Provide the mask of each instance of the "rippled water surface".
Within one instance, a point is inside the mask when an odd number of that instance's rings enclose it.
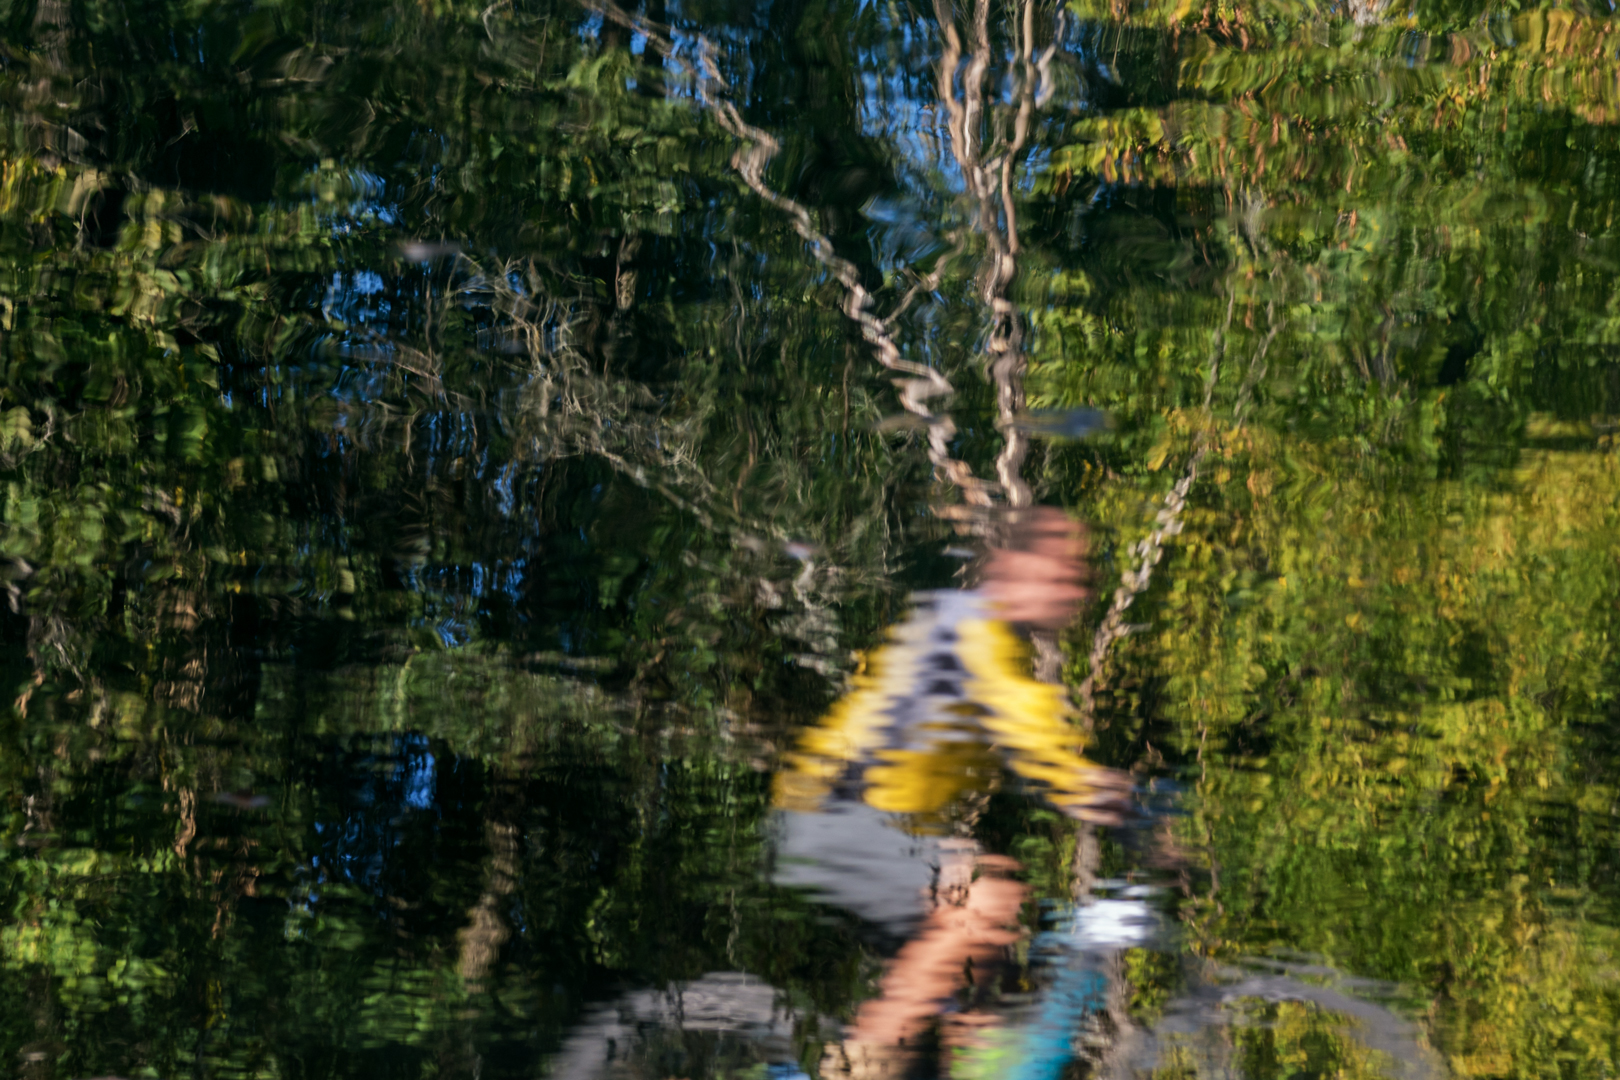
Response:
[[[1613,1078],[1620,1065],[1620,36],[1606,6],[1584,1],[1019,0],[647,0],[638,8],[594,0],[0,0],[0,1078],[690,1079]]]

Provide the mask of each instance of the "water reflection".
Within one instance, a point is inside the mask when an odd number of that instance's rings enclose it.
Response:
[[[1264,1074],[1279,1068],[1288,1042],[1303,1047],[1304,1054],[1294,1050],[1295,1064],[1317,1072],[1336,1071],[1341,1075],[1427,1078],[1445,1075],[1444,1064],[1411,1022],[1377,1001],[1397,997],[1399,988],[1373,980],[1350,978],[1329,967],[1292,960],[1266,959],[1235,965],[1205,964],[1174,999],[1163,1005],[1151,1028],[1128,1027],[1110,1050],[1107,1075],[1122,1077],[1174,1075]]]
[[[1610,1077],[1617,1069],[1616,584],[1616,111],[1611,19],[1578,6],[1109,3],[809,6],[657,2],[591,12],[569,2],[226,5],[43,0],[7,11],[0,56],[0,812],[0,1060],[24,1077],[717,1076],[1406,1075]]]

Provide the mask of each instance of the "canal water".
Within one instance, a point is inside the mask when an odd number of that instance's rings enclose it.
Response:
[[[26,1080],[497,1080],[1607,1078],[1620,1071],[1620,41],[1607,6],[1580,0],[1068,0],[376,0],[0,0],[0,1075]]]

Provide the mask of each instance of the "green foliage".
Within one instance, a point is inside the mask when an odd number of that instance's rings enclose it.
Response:
[[[665,75],[575,9],[402,4],[349,12],[318,5],[89,5],[11,17],[0,164],[0,474],[8,715],[0,725],[0,985],[0,1051],[42,1076],[531,1074],[591,1003],[616,990],[744,968],[770,979],[799,1014],[838,1013],[872,981],[871,947],[852,926],[763,881],[770,785],[758,767],[776,729],[823,706],[849,650],[871,642],[915,579],[909,538],[929,534],[927,459],[915,439],[874,432],[891,391],[852,349],[837,306],[742,304],[744,295],[813,297],[820,285],[787,224],[739,202],[725,142]]]
[[[0,570],[7,712],[0,731],[0,1055],[36,1076],[530,1074],[591,1004],[620,990],[742,969],[770,982],[802,1021],[789,1056],[816,1061],[814,1016],[846,1014],[873,986],[878,948],[849,921],[768,884],[770,772],[797,725],[826,711],[854,650],[874,645],[911,588],[951,581],[934,480],[917,432],[879,427],[895,396],[792,224],[738,182],[729,139],[636,36],[579,8],[547,4],[58,2],[0,8]],[[1182,812],[1145,843],[1148,862],[1181,876],[1188,948],[1213,958],[1305,951],[1350,974],[1387,980],[1458,1076],[1599,1077],[1620,1067],[1616,949],[1615,530],[1620,161],[1612,22],[1568,6],[1185,4],[1069,4],[1070,35],[1043,70],[1057,88],[1007,191],[1022,230],[1013,293],[1028,324],[1030,404],[1107,409],[1109,432],[1032,454],[1032,480],[1092,526],[1099,598],[1202,448],[1184,525],[1101,672],[1095,755],[1120,766],[1154,762],[1183,783]],[[980,362],[979,253],[947,154],[930,159],[908,118],[932,108],[938,25],[897,8],[772,8],[772,34],[695,9],[746,112],[785,138],[770,180],[806,203],[889,309],[918,271],[939,270],[938,286],[893,324],[904,349],[951,372],[959,454],[984,468],[1001,444]],[[1250,1076],[1376,1075],[1384,1066],[1339,1018],[1295,1001],[1235,1010],[1232,1050]],[[1008,795],[979,808],[978,838],[1019,858],[1040,897],[1066,897],[1075,871],[1072,829],[1048,809]],[[1181,994],[1182,957],[1136,949],[1123,958],[1131,1015],[1149,1024]],[[655,1047],[659,1065],[752,1076],[754,1052],[718,1043]],[[1071,679],[1081,680],[1102,605],[1068,635]],[[1005,1047],[993,1043],[953,1057],[959,1076],[1002,1070]],[[1161,1061],[1161,1076],[1208,1071],[1191,1045]]]
[[[1043,404],[1106,406],[1118,424],[1102,445],[1053,458],[1049,475],[1124,547],[1150,529],[1156,501],[1206,447],[1190,510],[1131,637],[1108,664],[1099,734],[1119,755],[1166,752],[1191,786],[1173,854],[1203,882],[1184,914],[1198,952],[1221,957],[1303,950],[1347,972],[1395,981],[1454,1073],[1463,1076],[1605,1076],[1620,1063],[1620,1002],[1612,976],[1616,836],[1611,828],[1615,467],[1609,432],[1613,275],[1609,260],[1620,151],[1599,85],[1613,74],[1608,21],[1553,9],[1500,18],[1417,7],[1407,22],[1359,26],[1307,12],[1152,10],[1125,19],[1118,67],[1135,100],[1071,124],[1038,185],[1056,201],[1108,197],[1125,213],[1094,220],[1045,297],[1034,386]],[[1249,1075],[1359,1074],[1349,1043],[1315,1046],[1304,1008],[1241,1029]]]

